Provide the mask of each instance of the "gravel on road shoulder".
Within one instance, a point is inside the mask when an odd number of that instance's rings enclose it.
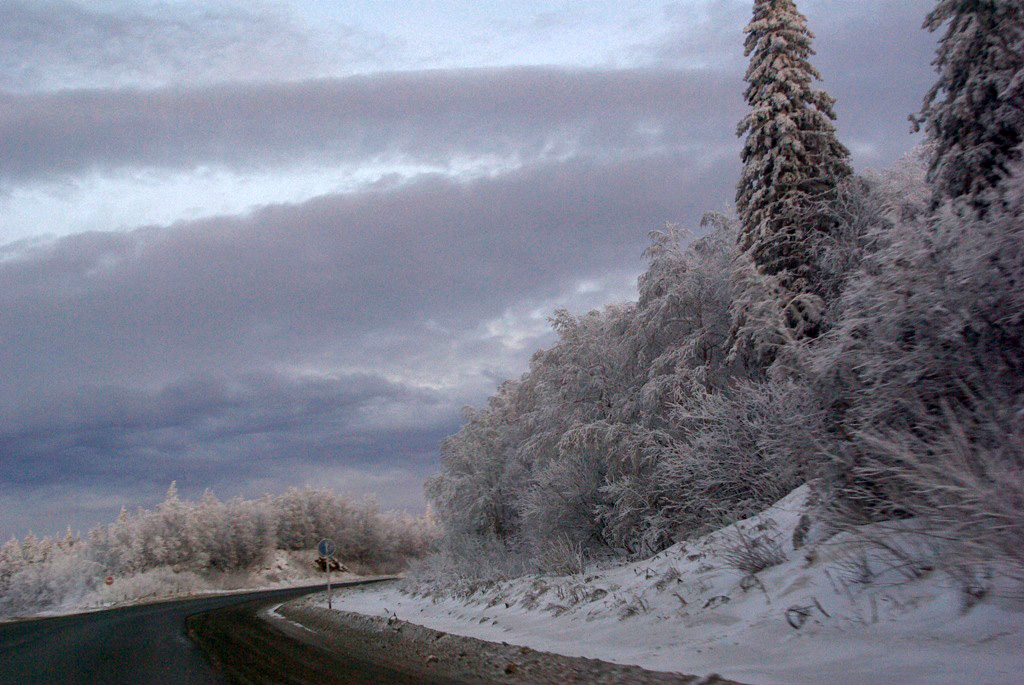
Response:
[[[596,685],[615,683],[684,683],[692,685],[739,685],[716,675],[701,677],[645,670],[637,666],[620,665],[593,659],[566,656],[532,650],[528,648],[453,635],[399,620],[331,610],[314,605],[319,596],[313,595],[288,602],[277,608],[275,612],[289,620],[284,621],[262,614],[267,621],[278,624],[298,639],[317,644],[329,652],[412,676],[418,682],[475,683],[592,683]]]

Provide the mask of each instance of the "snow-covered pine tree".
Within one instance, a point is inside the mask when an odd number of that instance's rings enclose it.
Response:
[[[26,562],[20,542],[14,536],[6,543],[0,547],[0,596],[6,594],[8,588],[12,577],[25,566]]]
[[[833,98],[822,90],[811,87],[814,80],[822,77],[809,61],[813,36],[793,0],[755,0],[752,20],[746,28],[745,55],[750,56],[745,97],[751,109],[738,126],[738,136],[747,135],[741,155],[743,166],[735,200],[741,223],[740,244],[763,273],[779,277],[784,287],[796,294],[814,290],[814,271],[809,244],[815,231],[830,230],[824,215],[816,218],[812,208],[832,195],[839,181],[851,173],[848,150],[837,140],[834,125]]]
[[[24,539],[21,546],[23,558],[27,563],[38,563],[42,561],[40,551],[40,542],[31,529]]]
[[[1024,4],[1019,0],[939,0],[923,24],[931,32],[946,24],[946,34],[940,40],[934,64],[940,77],[926,95],[921,113],[911,117],[916,131],[923,123],[934,147],[929,173],[934,189],[933,205],[937,205],[945,199],[965,198],[981,214],[985,213],[992,199],[989,194],[1007,176],[1010,165],[1021,156],[1020,145],[1024,137]]]
[[[70,526],[68,526],[64,537],[56,542],[58,549],[62,552],[69,552],[75,544],[81,540],[72,533]]]

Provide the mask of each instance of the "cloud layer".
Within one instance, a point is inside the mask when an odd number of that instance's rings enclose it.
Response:
[[[525,301],[583,304],[576,285],[623,270],[638,270],[647,231],[669,219],[691,217],[708,196],[697,191],[702,181],[723,181],[735,172],[731,156],[693,167],[684,156],[665,154],[622,160],[581,160],[533,165],[493,178],[462,181],[435,174],[393,187],[316,198],[302,204],[267,207],[244,217],[226,217],[120,233],[87,233],[31,245],[9,246],[0,267],[0,309],[4,322],[0,368],[7,487],[43,485],[70,471],[83,480],[120,474],[121,480],[218,484],[235,477],[253,478],[272,461],[303,465],[326,461],[365,468],[376,457],[395,464],[423,466],[414,456],[452,430],[467,393],[495,381],[459,356],[471,350],[474,360],[500,360],[525,353],[480,326]],[[424,382],[443,385],[445,373],[456,379],[445,391],[423,389]]]
[[[733,0],[705,0],[646,7],[582,28],[583,36],[618,25],[616,67],[580,66],[594,56],[570,53],[556,66],[530,66],[513,54],[501,67],[424,69],[337,76],[385,61],[378,54],[409,40],[368,31],[372,17],[302,16],[287,3],[209,6],[188,2],[130,4],[111,0],[88,6],[68,2],[0,3],[0,132],[0,212],[18,222],[0,244],[0,535],[85,526],[114,515],[119,504],[150,503],[175,479],[187,496],[212,486],[221,497],[319,482],[354,491],[379,490],[386,505],[420,507],[419,483],[436,468],[439,439],[457,428],[462,403],[479,403],[501,379],[521,373],[533,349],[552,340],[545,318],[557,305],[579,311],[632,295],[649,231],[671,221],[694,227],[703,211],[728,209],[739,164],[735,122],[743,115],[741,30],[750,6]],[[904,120],[927,86],[932,39],[915,28],[930,2],[834,4],[807,0],[827,89],[838,98],[839,127],[861,165],[884,163],[911,145]],[[524,42],[549,41],[595,13],[551,12],[530,4],[519,18],[494,20]],[[488,61],[439,46],[439,63]],[[345,50],[353,61],[341,69],[325,64]],[[319,53],[327,37],[340,41],[333,52]],[[337,34],[310,29],[321,19]]]
[[[125,167],[190,168],[206,164],[235,168],[280,166],[310,159],[329,165],[345,162],[412,162],[444,166],[455,160],[490,156],[514,162],[595,153],[617,156],[655,148],[674,149],[699,142],[712,146],[730,137],[719,122],[737,117],[740,103],[734,85],[709,72],[645,69],[609,71],[544,68],[499,69],[398,73],[290,83],[249,85],[229,84],[190,89],[124,90],[82,90],[0,96],[0,182],[14,183],[41,177],[79,174],[91,170],[112,171]]]

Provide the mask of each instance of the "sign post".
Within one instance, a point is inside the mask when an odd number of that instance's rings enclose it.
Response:
[[[336,550],[336,546],[333,540],[329,539],[322,539],[318,545],[318,551],[321,557],[325,558],[325,567],[327,575],[327,585],[328,607],[330,610],[332,607],[331,584],[330,574],[331,570],[331,560]]]

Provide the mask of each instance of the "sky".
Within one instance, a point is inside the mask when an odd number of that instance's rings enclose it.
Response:
[[[736,125],[744,113],[742,30],[750,17],[750,0],[536,2],[221,0],[0,0],[0,535],[81,530],[112,520],[120,507],[153,506],[175,480],[182,495],[254,496],[310,485],[378,499],[382,507],[423,511],[422,481],[439,468],[439,442],[460,427],[462,406],[482,404],[502,380],[523,374],[534,351],[554,341],[547,318],[559,307],[578,313],[634,297],[649,232],[671,221],[696,230],[704,211],[730,211],[739,165]],[[931,84],[935,37],[919,28],[932,0],[798,0],[816,37],[814,62],[836,102],[837,128],[858,170],[887,166],[917,143],[907,120]]]

